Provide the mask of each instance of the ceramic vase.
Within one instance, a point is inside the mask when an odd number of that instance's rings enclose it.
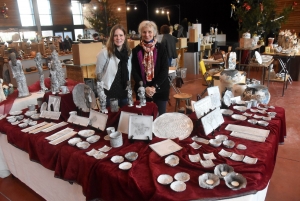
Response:
[[[245,90],[242,96],[242,98],[244,101],[257,100],[257,103],[266,104],[268,104],[270,100],[271,97],[270,92],[269,92],[267,87],[263,85],[257,84],[249,84]]]
[[[239,96],[243,97],[242,96],[244,92],[247,87],[248,86],[244,83],[236,83],[238,84],[234,84],[232,88],[232,92],[234,96],[234,97]]]
[[[234,84],[240,83],[241,81],[245,79],[245,76],[240,74],[237,69],[224,69],[220,74],[220,91],[222,92],[226,90],[224,89],[230,89],[232,88]]]

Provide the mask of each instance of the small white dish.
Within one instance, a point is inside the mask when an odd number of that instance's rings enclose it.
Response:
[[[197,144],[199,143],[194,142],[189,145],[195,149],[199,149],[202,145]]]
[[[98,135],[93,135],[89,137],[85,140],[90,143],[94,143],[98,141],[100,138],[100,136]]]
[[[17,120],[22,120],[24,117],[24,115],[19,115],[17,116],[16,117]]]
[[[14,116],[9,116],[5,118],[8,120],[16,117]]]
[[[231,115],[232,118],[236,120],[242,120],[243,121],[247,119],[247,117],[242,115],[236,114]]]
[[[234,172],[230,172],[232,173],[227,174],[224,178],[226,186],[233,190],[238,190],[242,188],[246,188],[247,182],[246,178],[244,177],[240,174]]]
[[[78,136],[79,135],[83,137],[87,138],[93,135],[94,135],[95,131],[94,130],[86,129],[87,130],[82,130],[78,132]]]
[[[243,106],[245,106],[246,102],[242,100],[237,100],[236,103],[236,105]]]
[[[270,124],[266,121],[258,121],[258,125],[263,126],[268,126]]]
[[[173,177],[167,174],[163,174],[159,175],[157,179],[158,183],[162,184],[163,185],[167,185],[173,182]]]
[[[93,148],[93,149],[85,153],[89,156],[92,156],[96,154],[97,153],[99,152]],[[71,144],[69,143],[70,139],[68,142],[71,146],[73,143]],[[74,141],[78,141],[76,140],[78,139],[74,140]],[[80,137],[79,139],[81,140]],[[74,137],[73,139],[75,139]],[[71,138],[71,140],[72,140],[72,139]]]
[[[28,126],[28,123],[20,123],[22,124],[18,124],[18,125],[20,128],[24,128]]]
[[[134,152],[129,152],[125,154],[125,158],[130,161],[135,161],[138,157],[138,153]]]
[[[220,134],[220,135],[215,136],[215,139],[220,140],[218,141],[223,141],[228,139],[229,138],[225,135]]]
[[[12,124],[10,125],[16,125],[20,123],[20,121],[15,121],[10,123]]]
[[[252,124],[257,124],[257,120],[255,119],[249,119],[248,122]]]
[[[250,111],[254,113],[257,113],[258,111],[258,109],[252,109],[251,107]]]
[[[221,145],[222,141],[215,139],[211,139],[208,141],[210,142],[208,143],[214,147],[219,147]]]
[[[190,180],[190,175],[188,173],[182,172],[178,172],[180,173],[176,173],[174,176],[174,178],[178,181],[186,182]]]
[[[228,174],[234,171],[234,168],[233,167],[226,164],[220,164],[216,166],[214,170],[214,174],[218,176],[220,177],[218,178],[223,178]]]
[[[37,121],[29,121],[28,125],[33,126],[37,124]]]
[[[258,110],[258,113],[264,114],[268,113],[264,110]]]
[[[8,113],[13,116],[14,115],[18,115],[22,114],[22,111],[15,111]]]
[[[28,117],[32,116],[32,115],[37,113],[37,111],[35,110],[33,111],[27,111],[25,114],[25,116],[29,116]]]
[[[18,119],[14,117],[15,118],[10,118],[6,120],[11,123],[12,123],[16,121]]]
[[[104,147],[98,149],[99,151],[106,152],[110,151],[110,150],[113,148],[106,145],[102,146]]]
[[[169,156],[165,158],[165,163],[170,166],[173,167],[179,164],[179,157],[175,155],[169,155]]]
[[[74,137],[76,138],[73,138],[69,140],[68,139],[68,144],[72,146],[75,146],[77,143],[82,141],[82,139],[78,137]]]
[[[201,158],[198,152],[197,154],[193,155],[189,155],[189,158],[191,162],[198,162],[202,159]]]
[[[81,149],[87,149],[90,145],[91,144],[85,141],[82,141],[77,143],[76,142],[76,146]]]
[[[234,141],[230,140],[225,140],[224,142],[223,140],[223,145],[227,148],[233,148],[235,145]]]
[[[40,113],[37,113],[30,116],[30,117],[35,120],[38,120],[40,117]]]
[[[218,176],[212,173],[205,173],[201,175],[200,175],[198,179],[199,185],[200,187],[208,189],[212,189],[216,186],[220,184],[220,180]]]
[[[172,190],[173,190],[177,192],[184,192],[182,191],[186,190],[186,184],[184,182],[180,181],[176,181],[172,182],[170,186]]]
[[[246,150],[248,148],[246,146],[242,144],[238,144],[236,147],[238,149],[242,150]]]
[[[257,119],[262,119],[263,116],[257,115],[255,114],[253,117]]]
[[[122,163],[124,161],[124,157],[123,156],[115,155],[117,156],[113,156],[111,159],[112,162],[115,163]]]
[[[222,109],[220,110],[221,112],[224,116],[229,116],[233,114],[233,111],[229,109]]]
[[[233,109],[235,109],[241,112],[245,112],[247,109],[247,107],[243,106],[233,106]]]
[[[133,165],[129,162],[124,162],[120,164],[119,165],[119,169],[124,170],[129,170],[132,166]]]
[[[266,121],[270,121],[272,119],[269,115],[268,117],[263,117],[262,119]]]
[[[275,117],[277,113],[275,112],[268,112],[268,116]]]
[[[97,152],[99,153],[96,153],[92,156],[97,159],[101,159],[105,158],[108,154],[104,153],[100,151]]]

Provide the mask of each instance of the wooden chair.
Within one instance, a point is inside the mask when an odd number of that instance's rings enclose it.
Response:
[[[207,88],[213,86],[213,77],[206,71],[206,67],[205,66],[204,61],[200,61],[199,64],[201,72],[202,72],[203,78],[205,82],[207,87],[205,89],[199,96],[200,98],[204,95],[207,90]]]

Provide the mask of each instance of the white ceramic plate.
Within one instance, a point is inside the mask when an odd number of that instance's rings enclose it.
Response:
[[[215,136],[215,139],[222,141],[226,140],[229,138],[225,135],[220,135],[222,134]]]
[[[266,121],[258,121],[258,125],[263,126],[268,126],[270,124]]]
[[[107,152],[113,148],[106,145],[102,146],[104,147],[98,149],[98,150],[103,152]]]
[[[234,106],[233,109],[235,109],[241,112],[243,112],[247,110],[247,107],[243,106]]]
[[[169,156],[165,158],[165,163],[172,167],[173,167],[179,164],[179,157],[175,155],[169,155]]]
[[[249,119],[248,122],[252,124],[257,124],[257,120],[255,119]]]
[[[134,152],[129,152],[125,154],[125,158],[130,161],[135,161],[138,157],[138,153]]]
[[[179,140],[182,140],[188,137],[191,133],[193,129],[193,123],[191,119],[187,116],[185,114],[177,113],[167,113],[163,114],[154,120],[153,125],[153,131],[154,135],[160,138],[168,139],[172,139],[179,138]]]

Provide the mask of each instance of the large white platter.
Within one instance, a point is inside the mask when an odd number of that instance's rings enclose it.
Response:
[[[193,123],[191,119],[187,116],[181,113],[177,113],[173,112],[175,113],[166,113],[162,115],[155,119],[153,123],[153,131],[154,135],[160,138],[168,139],[172,139],[179,138],[179,140],[182,140],[188,137],[191,133],[193,129]]]

